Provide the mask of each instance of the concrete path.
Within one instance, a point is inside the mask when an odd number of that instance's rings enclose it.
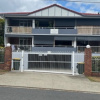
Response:
[[[58,74],[44,73],[28,72],[21,73],[19,72],[8,72],[8,73],[1,75],[0,76],[0,85],[14,86],[29,87],[43,88],[50,89],[58,89],[79,91],[94,92],[99,92],[100,94],[100,82],[93,82],[89,81],[86,77],[82,75],[76,76],[69,75],[63,74]]]

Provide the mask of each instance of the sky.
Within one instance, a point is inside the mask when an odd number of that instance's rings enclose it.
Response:
[[[4,13],[4,12],[30,12],[45,7],[52,4],[58,4],[67,8],[68,8],[75,11],[74,11],[81,12],[81,13],[97,13],[100,12],[100,0],[0,0],[0,13]],[[81,2],[69,2],[69,1],[81,1]],[[91,3],[87,3],[87,2],[91,2]],[[97,3],[94,3],[94,2],[97,2]],[[84,3],[82,1],[84,1]]]

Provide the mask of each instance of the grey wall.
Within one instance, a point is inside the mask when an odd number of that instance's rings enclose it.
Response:
[[[59,32],[57,33],[62,34],[77,34],[77,32],[78,34],[77,29],[59,29]]]
[[[24,60],[23,58],[24,62],[24,70],[27,70],[28,68],[28,54],[26,53],[24,53]],[[12,59],[17,58],[23,59],[22,58],[22,52],[12,52]],[[20,68],[22,65],[22,59],[20,62]],[[13,66],[12,67],[13,69]]]
[[[77,29],[58,29],[58,34],[77,34]],[[32,33],[35,34],[51,34],[50,31],[51,33],[50,29],[32,29]]]
[[[67,52],[77,51],[76,50],[76,48],[70,47],[34,47],[33,46],[32,51],[37,52],[45,52],[49,51],[62,53]]]
[[[74,60],[75,72],[78,72],[77,66],[79,62],[84,62],[84,53],[75,53],[74,58]]]
[[[50,29],[32,29],[32,33],[35,34],[50,34]]]

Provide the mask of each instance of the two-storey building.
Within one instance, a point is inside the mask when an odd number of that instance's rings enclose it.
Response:
[[[5,20],[5,30],[4,39],[5,47],[7,43],[10,43],[12,46],[13,51],[18,51],[25,50],[23,51],[42,52],[47,52],[49,51],[58,53],[59,52],[61,53],[73,51],[78,52],[83,52],[86,45],[90,45],[94,53],[99,52],[100,52],[100,47],[99,49],[100,43],[100,14],[98,13],[99,14],[80,13],[66,8],[56,4],[54,4],[32,12],[8,13],[2,13],[0,14]]]

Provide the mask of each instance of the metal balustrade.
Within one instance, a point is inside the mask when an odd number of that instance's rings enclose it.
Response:
[[[32,27],[28,27],[16,26],[7,26],[6,28],[6,32],[9,33],[24,33],[22,34],[28,33],[26,34],[32,33]]]
[[[92,53],[100,53],[100,46],[91,46]],[[84,51],[86,47],[87,46],[77,46],[77,52],[80,52],[78,53],[83,52],[84,52]]]
[[[100,26],[83,26],[69,27],[36,27],[34,28],[30,27],[16,26],[7,26],[6,28],[6,32],[9,33],[21,33],[28,34],[32,33],[32,28],[33,30],[36,29],[77,29],[77,34],[84,35],[100,35]]]

